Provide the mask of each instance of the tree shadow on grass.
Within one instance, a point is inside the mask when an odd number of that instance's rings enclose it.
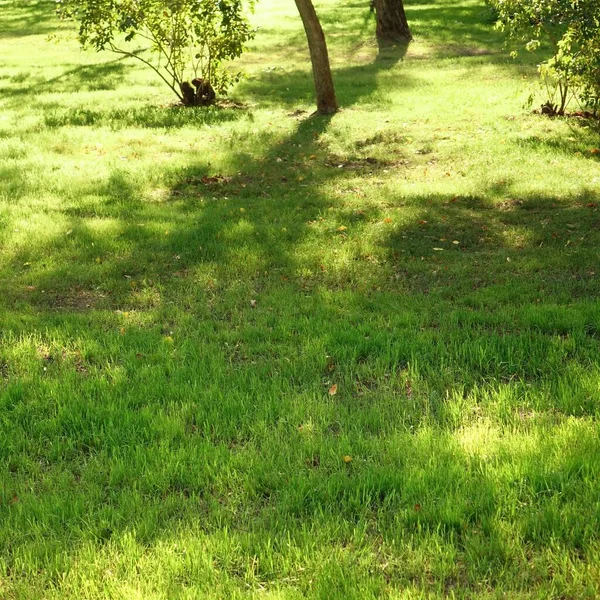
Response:
[[[490,52],[500,50],[502,42],[502,36],[493,29],[494,22],[489,15],[489,9],[482,5],[470,5],[466,6],[460,3],[446,3],[436,4],[424,3],[415,5],[409,4],[406,8],[407,19],[415,35],[442,47],[447,44],[455,45],[459,39],[461,44],[467,46],[476,45]]]
[[[585,551],[595,540],[593,505],[583,491],[597,440],[589,430],[570,428],[558,459],[552,452],[554,441],[545,438],[516,450],[506,446],[506,434],[472,423],[461,432],[438,426],[420,428],[415,408],[428,408],[428,418],[439,389],[427,389],[399,359],[406,350],[410,360],[417,360],[419,347],[438,352],[431,338],[417,328],[396,329],[398,350],[391,357],[379,330],[355,347],[364,330],[351,335],[349,323],[370,317],[361,303],[349,314],[350,303],[315,299],[313,319],[330,318],[323,335],[333,335],[337,324],[346,323],[348,337],[329,341],[321,350],[332,350],[340,393],[333,399],[324,390],[316,399],[298,389],[271,399],[269,380],[300,378],[309,387],[308,374],[297,374],[280,353],[293,356],[294,346],[286,346],[276,325],[270,335],[278,347],[271,356],[245,355],[245,336],[260,334],[267,305],[248,310],[245,324],[230,316],[231,337],[212,340],[193,337],[172,347],[156,332],[130,327],[120,336],[118,319],[103,321],[102,350],[86,316],[68,326],[57,317],[43,319],[46,340],[72,338],[65,354],[56,343],[39,360],[39,376],[34,369],[20,380],[27,386],[10,388],[3,401],[12,408],[10,440],[24,439],[10,458],[11,483],[3,490],[6,500],[0,505],[14,528],[29,514],[36,514],[35,525],[27,528],[27,539],[13,538],[5,560],[11,576],[28,547],[30,577],[60,586],[61,564],[87,546],[87,552],[114,547],[119,562],[125,540],[143,549],[146,559],[136,572],[144,580],[150,557],[160,565],[165,547],[185,545],[187,561],[202,556],[192,537],[209,546],[225,531],[226,545],[212,549],[212,562],[238,586],[274,584],[292,573],[282,566],[251,573],[239,569],[249,556],[269,561],[268,543],[320,581],[311,558],[337,561],[344,577],[376,578],[385,586],[413,578],[417,586],[460,585],[463,590],[504,583],[530,569],[529,560],[553,544],[565,552]],[[421,568],[418,546],[429,540],[453,554],[452,567],[429,572],[425,583],[406,564]],[[44,496],[14,483],[27,476],[28,485],[39,476],[22,452],[38,432],[52,442],[35,457],[44,467]],[[35,401],[27,391],[61,376],[63,393],[71,393],[69,404]],[[385,559],[349,564],[339,562],[349,547],[385,550]],[[377,360],[390,360],[389,374],[375,383],[364,376]],[[327,356],[313,366],[332,376]],[[371,309],[385,313],[387,304],[373,301]],[[536,583],[553,577],[540,568]],[[284,319],[279,306],[272,321]],[[106,401],[111,394],[121,399],[118,404]],[[299,314],[289,304],[287,317]],[[242,393],[233,383],[246,381]],[[303,329],[300,320],[285,323]],[[28,326],[41,326],[30,315]],[[472,444],[484,434],[485,445]],[[74,480],[66,489],[53,486]],[[351,452],[351,465],[341,458]],[[10,502],[18,494],[18,508]],[[199,319],[196,306],[190,317]],[[60,539],[68,532],[69,545]],[[160,373],[162,383],[150,378]],[[343,372],[354,369],[346,381]],[[447,340],[448,330],[437,333]]]
[[[81,65],[66,69],[61,74],[49,79],[32,76],[30,72],[19,73],[11,78],[12,85],[6,86],[1,93],[5,99],[12,99],[14,107],[26,99],[35,101],[37,95],[36,91],[41,89],[55,93],[61,93],[65,94],[72,93],[109,90],[117,88],[125,79],[127,68],[122,57],[112,61]]]
[[[54,15],[55,3],[47,0],[10,0],[2,5],[2,24],[0,30],[0,39],[8,39],[25,37],[33,35],[43,35],[48,34],[56,30],[56,25],[52,19]]]
[[[244,81],[236,88],[242,96],[253,98],[262,104],[287,105],[290,109],[300,103],[314,103],[314,85],[309,62],[306,69],[284,70],[269,70]],[[380,85],[378,78],[381,73],[394,69],[404,58],[409,45],[381,43],[373,63],[334,69],[333,76],[339,103],[343,109],[360,101],[368,101],[369,97],[376,92]],[[405,89],[422,83],[412,75],[402,70],[397,73],[398,83]]]
[[[54,109],[45,105],[44,124],[51,129],[58,129],[65,126],[84,127],[106,127],[116,130],[132,127],[155,129],[174,129],[186,127],[197,127],[208,126],[237,121],[241,119],[248,118],[249,114],[241,107],[230,108],[217,105],[210,107],[191,107],[173,106],[167,107],[145,106],[141,108],[114,108],[94,109],[84,108]]]
[[[526,137],[522,137],[517,141],[518,145],[526,147],[538,152],[543,153],[550,151],[553,153],[559,152],[566,156],[580,155],[585,157],[589,160],[600,161],[600,152],[598,140],[598,134],[600,130],[600,124],[592,122],[590,123],[578,118],[569,120],[569,131],[568,135],[563,134],[550,137],[547,136],[543,137],[533,134]],[[597,198],[591,197],[587,200],[590,202],[597,200]],[[583,123],[584,127],[580,127]]]
[[[361,197],[356,181],[389,176],[374,163],[349,160],[339,169],[319,143],[332,119],[315,117],[301,120],[291,134],[255,152],[232,154],[227,173],[215,173],[206,160],[181,172],[163,203],[139,201],[135,185],[116,175],[105,191],[106,201],[127,203],[127,212],[114,212],[112,229],[96,229],[73,214],[69,231],[18,257],[2,272],[5,326],[1,353],[3,406],[10,407],[10,431],[0,449],[12,475],[1,505],[13,527],[8,565],[12,569],[33,539],[39,554],[29,559],[33,574],[59,586],[60,563],[87,544],[94,552],[135,539],[147,555],[195,530],[206,544],[227,527],[227,542],[240,541],[227,557],[219,547],[210,562],[231,576],[234,586],[248,584],[247,572],[238,566],[251,556],[268,559],[265,539],[284,554],[301,549],[297,567],[316,572],[309,556],[336,557],[359,543],[370,551],[388,544],[386,570],[393,561],[391,579],[378,559],[358,573],[387,585],[396,578],[428,589],[459,585],[464,590],[503,583],[531,569],[524,549],[540,557],[552,542],[573,553],[596,540],[585,466],[598,441],[584,426],[565,425],[564,452],[551,454],[553,440],[516,449],[504,446],[504,433],[486,430],[484,416],[510,428],[546,432],[543,419],[524,424],[523,410],[595,419],[598,405],[580,402],[590,390],[583,386],[576,401],[561,405],[548,390],[560,389],[565,373],[598,367],[595,339],[585,329],[598,315],[585,301],[599,286],[586,272],[594,260],[583,246],[569,251],[552,233],[573,222],[590,231],[597,213],[568,199],[528,197],[501,205],[495,195],[509,196],[510,188],[464,197],[398,195],[388,190],[376,205]],[[429,538],[461,559],[421,581],[404,563],[402,551]],[[533,326],[531,313],[545,288],[563,307]],[[257,582],[276,582],[290,573],[282,567],[253,572]],[[491,474],[503,460],[513,476]],[[27,352],[32,354],[26,374],[17,369]],[[356,564],[346,564],[341,574],[357,576]],[[43,495],[30,484],[44,478]],[[532,396],[532,383],[549,393]],[[577,346],[556,335],[575,335]],[[21,533],[34,513],[36,526]]]
[[[265,139],[258,143],[265,149],[248,154],[232,154],[227,173],[214,173],[208,160],[181,172],[169,198],[158,203],[143,199],[136,186],[130,187],[126,173],[115,171],[93,206],[65,207],[64,212],[72,222],[72,238],[56,242],[59,254],[77,240],[81,229],[76,219],[103,217],[115,220],[119,245],[89,238],[81,246],[94,249],[86,260],[117,252],[122,257],[116,273],[106,273],[107,280],[137,273],[143,265],[158,278],[164,264],[172,264],[172,256],[180,256],[180,268],[173,264],[175,272],[192,268],[198,258],[198,247],[202,246],[202,260],[216,265],[230,265],[244,248],[267,270],[273,268],[292,273],[303,267],[291,258],[306,236],[310,236],[315,220],[339,202],[331,192],[323,193],[334,182],[351,195],[359,177],[392,177],[411,167],[402,160],[395,162],[384,159],[379,147],[390,150],[393,140],[383,134],[356,144],[355,154],[341,157],[329,153],[319,141],[327,130],[330,119],[315,117],[300,120],[295,132],[274,144]],[[390,270],[401,252],[417,260],[423,252],[423,239],[429,239],[427,250],[435,264],[449,250],[458,252],[477,251],[484,256],[488,247],[534,247],[541,244],[550,249],[564,241],[568,223],[583,218],[594,218],[590,198],[558,200],[542,199],[510,199],[505,206],[485,198],[491,196],[511,197],[510,189],[489,189],[481,191],[481,197],[451,198],[428,196],[407,200],[390,197],[388,204],[394,210],[407,205],[414,213],[413,222],[389,229],[401,236],[381,243],[387,268],[380,270],[357,257],[355,267],[369,281],[377,278],[368,275],[379,272],[383,278],[397,276]],[[235,118],[244,111],[144,109],[139,111],[73,112],[61,119],[51,113],[47,117],[47,126],[139,125],[163,127],[213,123]],[[359,231],[381,218],[384,210],[371,208],[362,215],[358,202],[355,208],[339,211],[339,225],[355,224]],[[535,230],[557,206],[579,202],[583,214],[554,219],[553,238],[542,228]],[[65,289],[84,282],[72,282],[66,267],[58,277],[49,271],[47,280],[40,270],[39,289],[51,288],[53,280]],[[457,272],[438,269],[436,277],[412,281],[422,291],[445,281],[448,286]],[[171,237],[155,236],[155,229],[173,219],[177,233]],[[392,53],[380,59],[384,67],[401,59],[402,50],[392,49]],[[29,262],[30,248],[15,256],[13,267]],[[119,247],[145,248],[139,255],[152,258],[146,262],[130,250],[124,252]],[[123,297],[118,296],[104,304],[127,305]],[[90,272],[105,273],[105,267],[96,265]],[[136,220],[149,221],[145,230],[138,227]],[[509,242],[506,232],[512,229],[514,240]],[[342,242],[347,233],[332,238]],[[366,92],[358,88],[355,98]],[[459,248],[449,245],[455,240],[459,242]],[[417,273],[423,265],[413,265]],[[233,225],[237,232],[226,232]],[[310,269],[321,268],[315,262]]]
[[[63,212],[71,220],[70,237],[48,242],[48,252],[56,254],[58,271],[29,268],[21,273],[22,287],[15,296],[51,308],[53,296],[40,294],[57,286],[63,296],[73,289],[93,288],[101,280],[107,289],[118,280],[118,292],[107,297],[97,306],[129,307],[129,278],[177,281],[186,279],[199,264],[210,265],[217,280],[228,281],[230,268],[239,269],[241,278],[263,271],[293,282],[310,293],[321,285],[367,291],[379,288],[419,294],[437,293],[451,301],[473,290],[459,288],[461,279],[472,283],[474,273],[478,288],[494,285],[500,276],[502,285],[509,284],[515,267],[506,263],[505,251],[516,257],[524,253],[525,279],[544,261],[534,259],[537,253],[547,258],[577,234],[573,222],[592,229],[597,219],[591,195],[574,198],[514,198],[509,188],[481,190],[481,196],[449,197],[430,195],[397,198],[391,195],[382,206],[360,203],[359,177],[386,180],[410,167],[403,160],[397,163],[378,158],[378,145],[389,149],[390,139],[377,136],[358,145],[355,155],[341,157],[328,153],[319,140],[328,128],[329,119],[317,117],[301,120],[293,133],[275,144],[265,144],[262,151],[232,155],[226,173],[215,173],[208,160],[179,173],[170,196],[157,203],[143,198],[135,185],[130,185],[126,173],[116,171],[93,206],[66,207]],[[350,237],[367,231],[381,221],[377,255],[362,254],[358,245],[351,263],[339,267],[323,265],[323,253],[300,258],[307,241],[322,238],[324,248],[345,245]],[[585,272],[594,268],[573,245],[566,254],[558,253],[552,263],[555,274],[565,286],[574,275],[579,274],[582,294],[589,282]],[[86,229],[79,219],[108,218],[114,230],[109,239]],[[10,271],[31,262],[36,250],[30,247],[15,255]],[[73,246],[87,249],[83,255],[77,251],[81,267],[71,269],[72,258],[63,262]],[[329,213],[336,216],[328,231],[319,225]],[[492,269],[480,269],[493,260],[501,276]],[[342,197],[357,198],[341,209]],[[37,287],[34,293],[22,292],[28,284]],[[402,210],[412,215],[409,222],[402,215]],[[574,255],[580,264],[569,262]]]

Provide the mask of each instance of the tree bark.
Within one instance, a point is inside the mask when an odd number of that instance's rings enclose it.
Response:
[[[374,0],[377,24],[376,35],[379,40],[386,40],[408,42],[412,40],[412,35],[407,20],[403,4],[403,0]]]
[[[317,100],[317,113],[326,115],[336,113],[338,107],[329,60],[325,37],[319,20],[311,0],[294,0],[300,14],[306,34],[310,53]]]

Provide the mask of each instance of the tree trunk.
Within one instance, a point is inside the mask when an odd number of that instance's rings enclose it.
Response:
[[[326,115],[334,113],[338,110],[338,106],[331,71],[325,37],[319,20],[311,0],[294,0],[299,12],[303,23],[307,38],[310,54],[317,99],[317,113]]]
[[[412,41],[412,35],[407,21],[403,4],[403,0],[374,0],[377,24],[376,35],[379,40],[393,40],[407,42]]]

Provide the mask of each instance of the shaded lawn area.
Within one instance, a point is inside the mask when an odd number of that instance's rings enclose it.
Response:
[[[249,74],[224,108],[184,110],[168,106],[164,91],[133,63],[80,52],[73,40],[47,41],[55,27],[51,4],[0,2],[10,33],[1,43],[0,170],[0,596],[4,598],[594,598],[600,595],[598,402],[600,398],[598,274],[600,239],[598,133],[590,123],[534,116],[521,106],[535,69],[509,60],[482,4],[470,0],[415,4],[407,10],[418,40],[408,48],[376,48],[367,8],[358,2],[343,6],[324,0],[317,5],[329,30],[342,113],[328,119],[312,118],[311,82],[295,7],[263,2],[254,18],[263,26],[245,63]],[[34,98],[27,94],[32,82],[49,82]]]

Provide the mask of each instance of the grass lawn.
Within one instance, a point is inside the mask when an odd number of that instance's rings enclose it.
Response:
[[[523,106],[536,77],[534,57],[511,60],[482,0],[408,0],[407,13],[416,38],[409,48],[377,49],[367,2],[317,1],[329,42],[341,111],[331,118],[313,117],[313,88],[303,32],[292,1],[260,0],[254,18],[261,28],[242,64],[248,75],[232,92],[229,105],[208,109],[175,109],[168,90],[136,62],[80,50],[71,29],[55,20],[51,0],[0,0],[0,597],[4,600],[306,598],[341,599],[503,598],[600,598],[600,164],[598,128],[576,118],[547,119]]]

